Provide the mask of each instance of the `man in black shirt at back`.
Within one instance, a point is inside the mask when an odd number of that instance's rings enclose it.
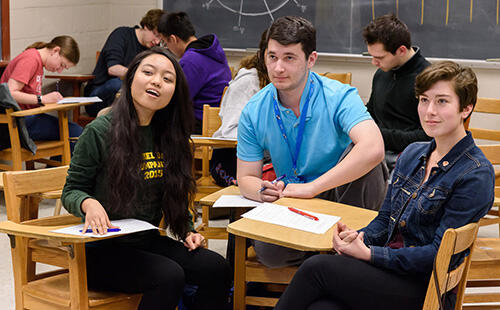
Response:
[[[101,98],[103,102],[86,106],[85,108],[88,114],[95,117],[100,110],[108,106],[110,106],[121,86],[121,80],[125,75],[130,61],[139,53],[149,48],[159,44],[161,39],[158,33],[157,29],[160,18],[165,11],[158,9],[152,9],[147,12],[145,16],[141,19],[140,26],[128,27],[118,27],[110,34],[101,50],[96,66],[92,74],[95,75],[95,79],[89,82],[85,89],[85,96],[97,96]]]
[[[424,132],[420,124],[417,108],[418,104],[414,89],[416,76],[431,64],[421,55],[419,47],[411,46],[411,38],[410,33],[406,25],[394,15],[390,14],[379,17],[368,24],[363,31],[363,36],[369,52],[372,57],[372,64],[379,68],[373,78],[371,95],[366,107],[380,129],[384,140],[386,155],[386,160],[389,170],[393,169],[398,155],[410,144],[416,141],[423,141],[431,139]]]

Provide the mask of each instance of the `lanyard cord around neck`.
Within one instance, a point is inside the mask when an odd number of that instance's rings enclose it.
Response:
[[[298,127],[297,139],[295,148],[295,152],[292,152],[286,133],[284,125],[282,120],[280,111],[278,106],[278,102],[276,96],[273,96],[273,103],[275,115],[277,122],[283,137],[291,155],[294,174],[297,176],[297,164],[298,156],[303,139],[303,135],[305,126],[305,121],[310,99],[313,93],[314,85],[313,80],[311,80],[310,85],[309,92],[300,115],[299,128]]]

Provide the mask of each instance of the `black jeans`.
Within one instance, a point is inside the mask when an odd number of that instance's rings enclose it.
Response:
[[[313,256],[306,260],[300,267],[276,306],[274,310],[313,310],[326,309],[330,310],[343,309],[355,310],[360,309],[403,309],[407,310],[416,309],[421,310],[429,281],[429,276],[400,275],[385,269],[379,268],[360,260],[344,256],[327,254]]]
[[[143,294],[139,309],[175,309],[181,296],[186,283],[198,286],[194,300],[194,305],[189,309],[226,309],[231,280],[229,267],[223,257],[212,251],[202,248],[189,252],[182,243],[167,237],[153,234],[139,242],[126,243],[122,242],[100,242],[96,245],[90,244],[86,249],[88,286],[93,289]]]

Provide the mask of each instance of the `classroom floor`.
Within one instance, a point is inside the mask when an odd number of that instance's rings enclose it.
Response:
[[[4,234],[0,234],[0,309],[5,310],[14,309],[14,294],[11,259],[9,241],[8,237]],[[40,205],[40,217],[51,215],[55,206],[55,200],[44,200]],[[225,256],[227,241],[223,240],[209,240],[209,248]],[[498,237],[498,226],[492,225],[493,226],[481,227],[478,236],[483,237]],[[6,220],[6,211],[3,191],[0,195],[0,221]],[[226,226],[229,220],[216,220],[209,223],[213,226]],[[40,264],[39,271],[48,270],[50,267]],[[200,221],[200,216],[197,220]],[[64,208],[62,212],[65,212]]]

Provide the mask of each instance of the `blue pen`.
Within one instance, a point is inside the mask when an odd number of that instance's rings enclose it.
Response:
[[[286,174],[285,174],[281,176],[272,181],[271,184],[274,184],[283,179],[286,177]],[[259,191],[259,193],[263,192],[266,188],[264,185]]]
[[[109,228],[108,227],[107,232],[118,232],[122,230],[119,228]],[[90,228],[88,228],[85,233],[91,233],[94,231]],[[82,230],[78,230],[81,232],[82,232]]]

